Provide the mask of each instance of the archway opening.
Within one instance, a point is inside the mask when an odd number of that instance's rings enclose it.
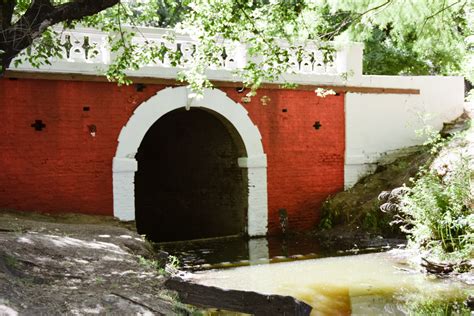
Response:
[[[244,144],[234,127],[225,119],[215,112],[194,108],[187,111],[183,108],[167,113],[155,122],[147,132],[141,143],[135,158],[139,167],[135,175],[135,213],[138,232],[155,241],[171,241],[234,235],[245,233],[248,202],[248,190],[247,169],[238,167],[238,158],[246,156]]]

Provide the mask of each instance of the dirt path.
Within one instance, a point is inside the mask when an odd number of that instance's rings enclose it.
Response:
[[[0,315],[86,315],[90,314],[125,315],[137,315],[176,314],[179,309],[172,293],[163,289],[163,284],[166,279],[153,265],[149,259],[156,259],[148,246],[139,235],[113,219],[108,217],[77,215],[77,214],[53,217],[31,213],[0,212]]]

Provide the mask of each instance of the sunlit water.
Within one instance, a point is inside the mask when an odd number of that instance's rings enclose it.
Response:
[[[190,278],[197,283],[229,289],[247,290],[268,294],[290,295],[313,306],[312,315],[428,315],[438,313],[449,315],[452,305],[441,306],[441,309],[434,309],[432,302],[440,304],[464,300],[474,290],[463,283],[451,281],[447,279],[441,280],[427,277],[420,273],[410,270],[403,264],[404,260],[390,252],[338,257],[333,257],[300,261],[287,262],[267,265],[258,265],[196,272]],[[452,314],[464,314],[469,315],[469,311],[466,309]]]
[[[181,269],[192,271],[188,276],[193,282],[228,289],[252,291],[268,294],[290,295],[313,306],[312,315],[470,315],[469,309],[463,305],[463,301],[474,292],[467,284],[446,279],[436,279],[423,274],[406,265],[406,251],[398,249],[387,252],[388,249],[403,247],[399,241],[371,240],[363,246],[354,244],[324,245],[311,238],[299,236],[295,238],[264,238],[260,239],[224,238],[157,244],[157,249],[164,250],[178,257],[181,263]],[[228,315],[225,312],[217,315]]]

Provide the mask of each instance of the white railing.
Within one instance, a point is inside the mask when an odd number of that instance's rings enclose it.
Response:
[[[107,38],[108,34],[94,29],[86,28],[77,28],[73,30],[59,31],[63,55],[62,59],[52,58],[48,61],[52,64],[40,67],[37,71],[87,73],[93,70],[104,69],[114,60],[114,53],[110,50]],[[321,75],[334,75],[351,72],[354,76],[362,73],[362,45],[355,43],[351,43],[338,48],[331,52],[322,50],[315,42],[304,45],[304,49],[291,47],[287,43],[281,42],[282,48],[288,49],[290,66],[289,73]],[[170,31],[165,29],[151,28],[140,28],[132,30],[135,34],[131,42],[139,46],[152,45],[158,49],[163,48],[160,58],[155,59],[153,63],[149,63],[145,68],[178,68],[188,66],[192,61],[195,48],[195,42],[189,35],[175,34],[173,41],[169,40]],[[249,59],[245,45],[240,43],[218,42],[220,52],[219,61],[216,65],[212,65],[209,69],[231,71],[244,67]],[[35,70],[27,62],[17,68],[26,70]]]

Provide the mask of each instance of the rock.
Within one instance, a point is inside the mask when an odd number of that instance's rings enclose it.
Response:
[[[185,281],[179,278],[172,278],[166,281],[166,286],[170,289],[178,292],[182,302],[198,306],[215,308],[257,315],[309,315],[312,309],[309,305],[290,296],[270,295],[250,291],[230,290],[222,289],[217,287],[201,285]]]

